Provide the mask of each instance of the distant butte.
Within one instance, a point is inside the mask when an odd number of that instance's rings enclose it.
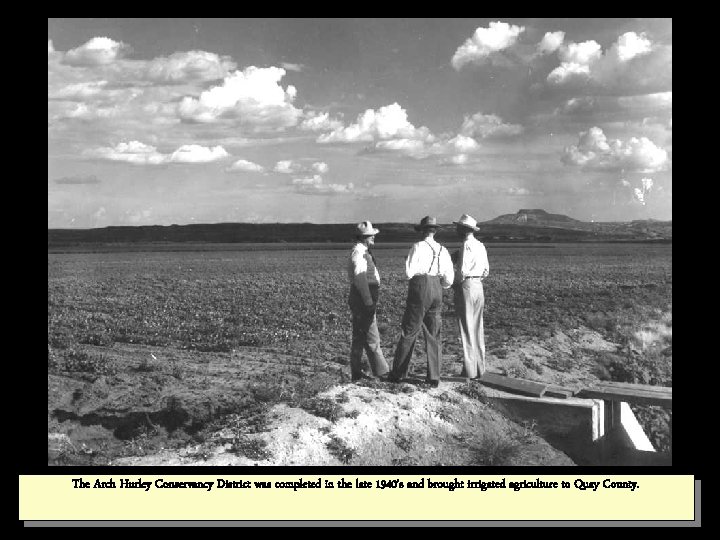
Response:
[[[580,223],[580,221],[561,214],[552,214],[542,209],[521,209],[515,214],[505,214],[488,221],[484,222],[490,224],[494,223],[505,224],[522,224],[526,223],[539,224],[570,223]]]

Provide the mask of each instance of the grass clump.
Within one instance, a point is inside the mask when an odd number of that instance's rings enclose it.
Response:
[[[355,450],[350,447],[340,438],[335,435],[332,435],[329,442],[325,444],[329,452],[340,461],[344,464],[349,464],[355,454]]]
[[[486,434],[476,442],[471,445],[471,450],[473,453],[473,460],[475,465],[484,465],[488,466],[509,465],[514,457],[518,455],[521,447],[520,443],[504,435],[494,434],[496,435]]]
[[[457,389],[458,392],[468,397],[468,398],[476,400],[484,404],[489,404],[489,399],[487,393],[481,385],[473,382],[465,385],[459,386]]]
[[[241,435],[237,435],[232,441],[228,452],[232,453],[236,455],[243,456],[256,461],[266,460],[270,458],[271,454],[267,449],[267,443],[265,440],[257,438],[251,438]]]
[[[311,398],[301,402],[301,408],[316,416],[324,418],[334,423],[345,415],[342,406],[337,403],[333,400],[326,398]]]

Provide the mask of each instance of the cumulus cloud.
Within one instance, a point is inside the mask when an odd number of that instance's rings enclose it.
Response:
[[[663,170],[668,166],[669,162],[667,151],[655,145],[652,141],[645,137],[633,137],[625,142],[616,139],[609,141],[600,127],[594,127],[580,134],[578,144],[565,147],[561,161],[567,165],[580,166],[587,169],[602,170],[623,170],[643,172],[654,172]]]
[[[620,187],[622,192],[627,193],[629,198],[628,202],[633,203],[639,203],[645,206],[647,205],[654,183],[653,179],[645,177],[640,180],[640,187],[635,187],[628,181],[624,179],[621,179],[618,184]],[[616,196],[613,193],[613,202]]]
[[[92,99],[102,94],[103,90],[109,82],[105,80],[99,80],[97,81],[90,81],[73,83],[48,89],[48,99],[56,100],[83,101]]]
[[[332,132],[321,135],[317,138],[317,143],[336,143],[371,142],[379,140],[400,139],[410,139],[429,140],[433,138],[427,127],[417,128],[407,120],[407,112],[397,103],[392,104],[382,107],[377,110],[368,109],[357,117],[356,122],[346,127],[337,127]]]
[[[461,127],[460,133],[466,136],[480,138],[496,138],[509,137],[521,134],[524,130],[523,126],[516,124],[505,123],[499,116],[492,114],[484,114],[479,112],[471,116],[466,116]]]
[[[317,113],[313,111],[308,111],[305,115],[304,120],[300,123],[299,128],[305,131],[325,131],[340,130],[343,128],[343,124],[341,120],[330,117],[329,113]]]
[[[186,96],[178,105],[178,116],[185,121],[205,123],[213,123],[224,120],[230,120],[239,124],[253,127],[257,130],[267,129],[277,130],[296,125],[303,112],[291,105],[296,95],[296,89],[291,84],[284,89],[279,83],[286,71],[278,67],[260,68],[252,66],[242,71],[236,71],[226,77],[221,84],[201,93],[198,98]]]
[[[97,184],[101,182],[95,175],[90,175],[86,176],[76,176],[62,177],[54,180],[54,182],[58,184],[71,185]]]
[[[604,52],[599,44],[592,40],[579,43],[571,42],[558,48],[558,52],[561,63],[547,75],[547,81],[551,87],[569,89],[586,93],[608,92],[633,94],[643,90],[647,91],[670,90],[672,86],[672,46],[654,44],[644,33],[626,32],[609,48]]]
[[[560,54],[561,64],[550,73],[547,78],[548,82],[559,85],[567,83],[575,78],[583,81],[591,78],[590,71],[590,65],[600,59],[602,55],[601,46],[593,40],[580,43],[570,43],[566,46],[560,49]]]
[[[380,141],[375,144],[374,149],[379,150],[396,151],[411,154],[418,154],[426,151],[426,145],[423,140],[402,138],[400,139],[395,139],[384,141]]]
[[[105,119],[117,116],[119,112],[119,108],[115,106],[102,106],[86,103],[61,101],[63,102],[57,102],[56,106],[48,105],[49,121],[53,122],[62,119],[74,119],[86,121],[101,119]]]
[[[115,161],[120,161],[142,165],[158,165],[166,162],[168,157],[158,152],[156,147],[134,140],[129,142],[121,142],[114,147],[101,147],[84,151],[83,154],[87,157]]]
[[[526,29],[522,26],[512,25],[499,21],[490,22],[488,28],[478,27],[475,31],[473,36],[457,49],[452,58],[451,63],[455,69],[459,70],[467,64],[483,64],[489,61],[493,55],[507,49],[516,43],[519,35]]]
[[[293,63],[283,62],[282,64],[281,62],[281,67],[289,71],[299,72],[303,70],[304,69],[304,65],[303,64]]]
[[[468,154],[478,152],[482,145],[475,139],[503,138],[521,134],[525,130],[521,125],[505,123],[498,115],[477,113],[471,116],[466,116],[458,133],[453,136],[449,132],[436,137],[425,128],[415,130],[414,137],[398,137],[376,141],[373,145],[366,148],[362,153],[393,151],[417,159],[422,159],[432,156],[452,156],[439,161],[443,165],[459,165],[467,162]]]
[[[184,52],[177,52],[167,57],[158,57],[147,62],[144,67],[145,78],[152,81],[170,84],[175,84],[196,81],[210,81],[223,79],[238,66],[227,56],[220,56],[214,53],[196,50]]]
[[[323,174],[328,172],[329,168],[328,164],[324,162],[314,162],[311,164],[306,164],[298,161],[288,160],[279,160],[273,169],[276,172],[284,174],[301,174],[312,173]]]
[[[235,172],[239,171],[254,172],[265,172],[265,168],[260,165],[250,161],[242,159],[236,161],[225,170],[228,172]]]
[[[73,66],[98,66],[110,64],[117,60],[128,49],[127,45],[121,42],[117,42],[107,37],[94,37],[84,44],[76,48],[67,51],[63,58],[63,63]]]
[[[643,33],[639,35],[634,32],[628,32],[619,37],[619,38],[611,50],[620,61],[628,61],[636,56],[650,52],[652,48],[652,44]]]
[[[193,144],[181,146],[171,154],[161,154],[155,146],[150,145],[134,140],[129,142],[122,142],[113,147],[102,147],[86,150],[82,153],[85,157],[115,161],[121,161],[141,165],[158,165],[166,163],[203,163],[210,162],[225,158],[229,155],[221,145],[211,148]]]
[[[54,65],[56,70],[64,65],[74,75],[82,74],[86,76],[99,75],[112,79],[113,84],[125,86],[131,84],[174,85],[200,83],[222,80],[237,68],[237,64],[228,56],[221,56],[215,53],[200,50],[182,51],[176,52],[166,57],[157,57],[150,60],[130,59],[123,58],[130,49],[129,45],[101,37],[95,37],[79,47],[63,53],[56,52],[50,39],[48,43],[48,59],[61,59],[61,63]],[[89,68],[80,72],[71,69],[78,66]]]
[[[314,162],[311,167],[314,171],[320,174],[323,174],[329,171],[329,166],[324,162]]]
[[[637,201],[644,205],[646,204],[645,199],[645,194],[642,189],[638,188],[634,188],[634,195]]]
[[[292,184],[301,186],[316,185],[322,184],[322,177],[319,175],[315,175],[311,177],[299,178],[295,178],[292,180]]]
[[[188,144],[180,147],[169,156],[169,161],[179,163],[205,163],[219,160],[229,156],[227,152],[222,146],[208,147],[195,144]]]
[[[297,164],[291,160],[282,160],[277,162],[273,170],[276,172],[287,174],[291,174],[296,172]]]
[[[464,135],[458,134],[451,138],[449,134],[445,134],[439,138],[432,136],[426,139],[393,139],[385,141],[379,141],[364,149],[362,153],[389,152],[396,152],[415,159],[423,159],[433,156],[452,156],[456,159],[450,158],[441,162],[444,164],[461,164],[467,161],[467,156],[461,158],[457,155],[477,152],[481,146],[474,138]]]
[[[601,58],[602,54],[601,46],[593,39],[588,41],[579,43],[571,42],[560,51],[560,58],[563,63],[585,65],[587,65]]]
[[[565,32],[561,31],[554,32],[546,32],[542,40],[537,44],[537,52],[540,54],[549,54],[555,52],[563,43],[565,36]]]
[[[437,143],[433,146],[440,152],[450,152],[465,153],[474,152],[480,148],[479,144],[476,140],[469,136],[459,134],[445,142]]]
[[[377,141],[363,152],[370,153],[378,151],[395,151],[416,159],[421,159],[435,155],[448,155],[452,157],[441,160],[441,164],[458,165],[467,162],[467,154],[478,152],[481,146],[476,139],[484,139],[509,137],[521,134],[525,130],[521,125],[505,123],[498,115],[478,113],[470,116],[466,116],[457,135],[443,134],[437,137],[430,133],[425,127],[412,133],[412,129],[408,130],[415,137],[398,137]],[[401,118],[406,121],[406,117]]]
[[[507,189],[507,194],[515,196],[523,196],[530,195],[531,193],[528,189],[524,188],[511,187]]]

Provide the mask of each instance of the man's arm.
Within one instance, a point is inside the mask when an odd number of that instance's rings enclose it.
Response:
[[[479,251],[478,256],[480,266],[479,270],[481,271],[480,275],[483,279],[489,275],[489,263],[485,246],[481,243],[478,250]]]
[[[442,247],[439,257],[440,259],[440,272],[441,284],[443,288],[450,288],[453,283],[455,275],[453,264],[447,249]]]
[[[413,244],[406,259],[406,275],[409,280],[417,273],[417,260],[418,256],[416,244]]]

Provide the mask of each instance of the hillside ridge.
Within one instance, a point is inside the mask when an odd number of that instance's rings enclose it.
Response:
[[[354,239],[355,223],[324,224],[304,223],[216,223],[210,224],[119,226],[88,229],[48,229],[48,249],[91,244],[184,243],[294,243],[307,242],[345,243]],[[505,214],[490,220],[478,223],[480,230],[475,234],[482,242],[548,242],[659,241],[668,242],[672,240],[672,221],[585,222],[560,214],[553,214],[541,209],[522,209],[515,214]],[[418,236],[412,223],[375,223],[381,232],[376,239],[377,243],[414,241]],[[443,242],[456,241],[455,227],[451,222],[443,225],[436,238]]]

